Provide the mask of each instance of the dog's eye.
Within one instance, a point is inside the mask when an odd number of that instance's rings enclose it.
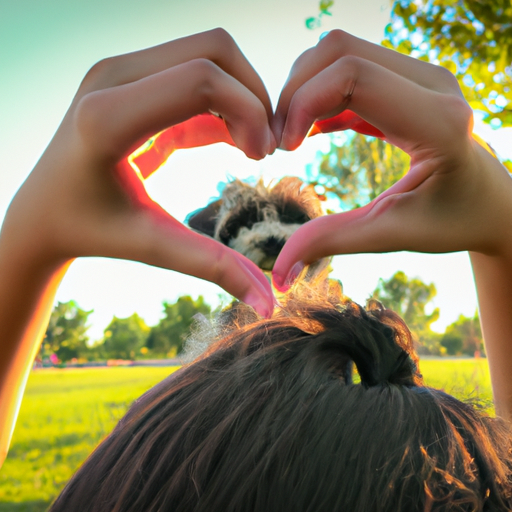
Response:
[[[220,241],[226,245],[228,245],[229,241],[237,237],[240,229],[244,227],[251,229],[254,224],[264,220],[263,209],[264,205],[255,203],[250,203],[233,211],[228,219],[220,231],[219,236]]]
[[[294,202],[283,202],[278,208],[279,218],[282,223],[287,224],[303,224],[311,220],[307,214],[302,206]]]

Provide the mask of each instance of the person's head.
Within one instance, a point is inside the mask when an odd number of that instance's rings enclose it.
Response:
[[[209,336],[213,344],[197,359],[168,378],[138,400],[109,437],[91,455],[54,504],[50,511],[145,512],[182,511],[221,512],[234,511],[289,512],[312,511],[388,512],[509,510],[512,505],[511,490],[510,438],[504,425],[441,391],[423,386],[412,347],[410,332],[398,316],[373,301],[365,309],[343,298],[334,285],[324,294],[300,284],[285,299],[285,305],[269,320],[258,319],[252,310],[237,304],[224,314]],[[354,364],[361,381],[352,377]]]

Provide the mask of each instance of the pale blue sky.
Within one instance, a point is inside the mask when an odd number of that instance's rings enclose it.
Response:
[[[229,31],[263,78],[275,104],[292,62],[303,51],[316,43],[322,30],[338,27],[376,42],[381,41],[390,10],[389,0],[336,0],[332,15],[321,30],[308,31],[303,20],[318,13],[318,0],[147,0],[140,2],[125,0],[44,0],[0,0],[0,220],[4,214],[10,200],[49,142],[67,108],[81,79],[89,67],[101,58],[150,46],[185,35],[221,26]],[[162,300],[172,301],[182,294],[204,295],[210,303],[216,303],[222,290],[215,286],[190,277],[134,263],[94,258],[75,262],[61,285],[56,299],[63,301],[74,299],[85,309],[94,309],[90,334],[96,340],[113,315],[127,316],[136,311],[151,325],[159,321]],[[188,212],[205,205],[209,198],[216,194],[216,184],[231,175],[243,178],[262,175],[266,179],[291,174],[303,176],[305,165],[313,161],[317,150],[328,145],[327,138],[314,138],[293,154],[278,153],[262,162],[249,161],[235,149],[222,145],[174,154],[164,169],[148,180],[149,193],[181,221]],[[379,277],[389,278],[397,269],[437,285],[436,305],[441,308],[440,328],[456,319],[460,313],[472,314],[477,306],[467,255],[461,254],[441,256],[398,254],[335,257],[333,274],[343,281],[347,295],[363,302],[376,286]],[[477,129],[504,156],[512,157],[509,149],[510,131],[492,132],[483,126]]]

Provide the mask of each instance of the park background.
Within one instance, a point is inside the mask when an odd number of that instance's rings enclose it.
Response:
[[[0,0],[0,171],[0,216],[52,137],[86,71],[101,58],[138,49],[218,26],[228,29],[262,77],[275,104],[293,61],[303,51],[316,43],[322,32],[337,27],[379,44],[385,38],[403,51],[424,54],[426,58],[442,58],[421,34],[421,11],[415,16],[416,7],[424,5],[431,9],[432,27],[443,50],[455,41],[463,50],[459,67],[455,56],[448,54],[443,65],[460,72],[461,84],[486,96],[486,101],[471,104],[477,106],[475,132],[491,143],[502,159],[512,159],[511,123],[506,99],[510,97],[511,28],[511,6],[505,2],[407,2],[393,5],[385,0],[319,2],[315,0],[252,0],[124,1]],[[58,291],[56,308],[41,357],[57,364],[74,359],[77,365],[88,359],[141,359],[176,355],[195,311],[205,314],[230,300],[218,287],[193,278],[131,262],[91,258],[74,262]],[[32,374],[9,457],[0,474],[0,510],[42,510],[85,456],[125,410],[132,399],[170,372],[169,368],[111,368],[105,382],[92,370],[51,370]],[[476,319],[476,297],[467,254],[436,255],[396,253],[334,257],[332,276],[343,283],[346,295],[362,303],[374,293],[404,314],[424,341],[424,350],[432,354],[473,352],[475,341],[480,339]],[[217,184],[232,175],[243,179],[263,177],[266,182],[288,174],[311,179],[332,193],[328,206],[333,209],[348,208],[365,201],[365,197],[342,190],[336,183],[338,177],[363,176],[370,168],[363,151],[383,162],[371,172],[385,176],[390,161],[403,166],[403,156],[379,145],[378,141],[363,142],[348,135],[313,137],[292,154],[279,152],[261,162],[248,161],[240,151],[222,144],[202,149],[175,152],[164,167],[146,182],[149,193],[179,220],[217,195]],[[469,361],[463,370],[442,370],[449,380],[431,382],[448,390],[457,386],[462,395],[475,394],[487,401],[490,395],[484,361]],[[116,353],[115,339],[133,344]],[[171,345],[159,346],[157,340],[172,340]],[[437,362],[432,375],[440,374]]]

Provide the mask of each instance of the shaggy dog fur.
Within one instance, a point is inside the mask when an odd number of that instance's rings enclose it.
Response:
[[[324,214],[321,206],[320,199],[312,186],[304,184],[299,178],[285,177],[272,187],[266,187],[261,179],[254,187],[237,179],[225,185],[220,199],[211,203],[206,207],[190,214],[187,220],[190,227],[197,231],[210,236],[244,255],[264,270],[272,270],[278,255],[287,240],[301,225]]]

